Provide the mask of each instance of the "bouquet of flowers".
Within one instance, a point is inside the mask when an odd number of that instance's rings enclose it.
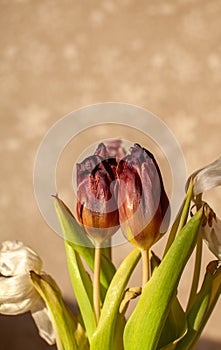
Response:
[[[0,254],[0,313],[10,315],[18,314],[30,311],[42,337],[50,344],[56,343],[58,350],[141,350],[170,349],[183,350],[194,349],[199,337],[215,306],[221,292],[221,224],[214,211],[203,199],[204,192],[221,184],[221,158],[197,171],[189,177],[186,186],[186,196],[172,226],[168,232],[170,216],[170,205],[159,167],[154,157],[149,151],[137,144],[127,151],[122,147],[120,139],[99,144],[93,154],[77,164],[77,201],[76,216],[72,213],[58,195],[54,196],[55,209],[62,229],[71,281],[79,310],[77,316],[71,312],[63,299],[61,291],[52,277],[42,271],[42,260],[31,248],[24,246],[22,242],[7,241],[2,243]],[[120,228],[126,239],[135,246],[130,254],[124,258],[120,266],[116,269],[111,256],[111,238]],[[186,310],[181,305],[177,290],[184,268],[195,248],[195,266]],[[215,261],[208,262],[203,282],[199,284],[203,243],[203,239],[216,257]],[[137,287],[130,286],[130,278],[140,259],[142,260],[142,285]],[[167,231],[168,237],[166,246],[161,258],[154,253],[153,246]],[[127,319],[125,313],[131,300],[136,298],[136,307]]]

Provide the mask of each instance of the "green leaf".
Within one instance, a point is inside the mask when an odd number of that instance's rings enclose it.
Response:
[[[198,239],[196,247],[195,260],[193,277],[192,282],[191,289],[188,302],[187,305],[186,310],[187,314],[189,310],[193,304],[194,304],[197,293],[200,277],[201,268],[202,254],[203,240],[202,242],[202,237],[201,233],[198,237]]]
[[[220,295],[221,291],[221,266],[218,266],[218,261],[211,261],[208,266],[207,269],[202,286],[195,299],[194,303],[189,311],[187,316],[188,322],[188,331],[186,335],[177,345],[175,349],[178,350],[186,350],[193,349],[201,334],[213,310]]]
[[[123,343],[123,337],[124,329],[126,324],[126,320],[124,315],[119,313],[118,312],[116,323],[114,336],[113,345],[113,350],[117,349],[118,350],[124,350]]]
[[[157,349],[164,350],[170,350],[175,349],[175,347],[178,341],[184,337],[187,332],[187,321],[185,313],[181,306],[177,297],[176,295],[172,301],[170,310],[164,327],[159,341],[158,344]]]
[[[85,330],[82,326],[81,323],[78,323],[77,328],[75,332],[75,337],[77,345],[77,349],[80,350],[89,350],[90,348],[88,340],[87,336],[86,338]]]
[[[91,344],[91,350],[113,350],[113,346],[114,340],[115,330],[118,326],[116,323],[119,309],[126,286],[131,275],[136,265],[140,258],[140,251],[137,249],[135,249],[126,257],[118,269],[112,280],[109,288],[107,292],[97,329],[92,339]]]
[[[172,301],[170,310],[165,325],[161,334],[160,340],[159,340],[157,349],[164,350],[171,350],[175,348],[177,342],[182,338],[183,338],[187,331],[187,321],[185,313],[176,295]],[[151,268],[152,274],[155,269],[159,267],[161,261],[157,255],[151,250],[151,256],[150,260],[151,264]]]
[[[177,215],[177,217],[172,226],[166,246],[164,253],[164,257],[165,256],[170,247],[174,240],[177,234],[184,226],[186,224],[189,212],[190,205],[193,193],[193,183],[191,178],[190,180],[187,192],[186,197],[182,204],[180,209]]]
[[[68,242],[65,242],[68,263],[71,279],[72,284],[78,304],[87,333],[90,342],[90,340],[96,328],[96,322],[93,309],[93,290],[92,283],[90,277],[84,268],[78,253],[70,246]]]
[[[176,293],[177,287],[183,270],[195,246],[202,215],[202,210],[200,210],[189,221],[178,234],[160,265],[154,272],[152,277],[145,287],[138,303],[125,328],[124,337],[124,342],[125,350],[155,350],[157,347],[159,339],[169,313],[171,307],[171,303]]]
[[[63,348],[65,350],[77,350],[77,346],[75,338],[77,323],[74,317],[66,306],[64,302],[59,288],[54,280],[50,276],[45,274],[39,275],[32,271],[30,274],[33,285],[42,298],[46,304],[52,316],[55,329],[55,333],[57,332]]]
[[[78,223],[68,207],[64,203],[64,202],[55,195],[55,208],[63,234],[65,240],[69,241],[69,245],[77,252],[78,252],[92,270],[94,270],[94,249],[91,242],[87,236],[83,228]],[[107,256],[102,254],[101,259],[101,283],[106,290],[107,290],[111,281],[116,270],[114,266]]]
[[[105,241],[105,247],[102,247],[102,254],[108,258],[110,262],[112,259],[112,249],[111,236],[109,239]]]

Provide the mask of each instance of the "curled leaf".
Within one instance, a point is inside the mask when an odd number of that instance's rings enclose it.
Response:
[[[125,292],[124,298],[123,299],[120,305],[119,312],[121,313],[125,313],[130,301],[133,299],[134,299],[141,294],[142,288],[140,287],[131,287],[133,288],[128,288]]]

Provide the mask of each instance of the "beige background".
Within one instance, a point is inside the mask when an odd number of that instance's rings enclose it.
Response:
[[[220,156],[221,74],[221,0],[138,1],[132,0],[105,1],[11,0],[0,0],[0,45],[1,59],[0,63],[1,85],[0,97],[1,111],[0,147],[1,161],[0,198],[0,213],[1,241],[8,239],[18,239],[33,247],[44,260],[44,269],[56,278],[66,299],[72,304],[74,300],[68,276],[62,240],[52,232],[42,218],[35,201],[32,180],[33,165],[38,146],[47,130],[64,115],[77,108],[93,103],[107,101],[127,102],[147,108],[157,115],[171,128],[182,148],[189,173]],[[48,349],[38,336],[34,326],[29,320],[29,315],[13,317],[0,317],[0,350],[29,349]],[[207,326],[197,349],[220,349],[221,344],[220,323],[221,304],[219,303]],[[191,269],[191,265],[185,272],[185,279],[180,288],[182,302],[185,303]],[[115,248],[114,255],[116,263],[120,262],[130,246]],[[217,192],[213,199],[214,208],[221,214],[220,205],[220,197]],[[204,265],[212,258],[205,246],[204,255]]]

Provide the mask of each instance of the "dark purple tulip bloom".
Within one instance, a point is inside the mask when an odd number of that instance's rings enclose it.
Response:
[[[123,158],[118,165],[117,172],[119,180],[115,190],[118,204],[119,216],[120,225],[124,234],[129,241],[140,248],[145,249],[149,249],[165,232],[168,226],[170,213],[168,198],[165,191],[160,171],[158,166],[153,156],[150,152],[136,144],[131,149],[131,154]]]
[[[77,214],[79,222],[83,225],[88,235],[94,239],[97,243],[101,243],[115,233],[119,227],[119,216],[115,199],[113,195],[113,187],[115,179],[115,174],[114,170],[116,167],[116,162],[114,158],[109,160],[106,155],[101,154],[101,155],[96,154],[87,158],[81,163],[77,164],[77,185],[78,191]],[[97,153],[101,153],[101,150],[105,151],[105,146],[101,144],[97,148]]]

